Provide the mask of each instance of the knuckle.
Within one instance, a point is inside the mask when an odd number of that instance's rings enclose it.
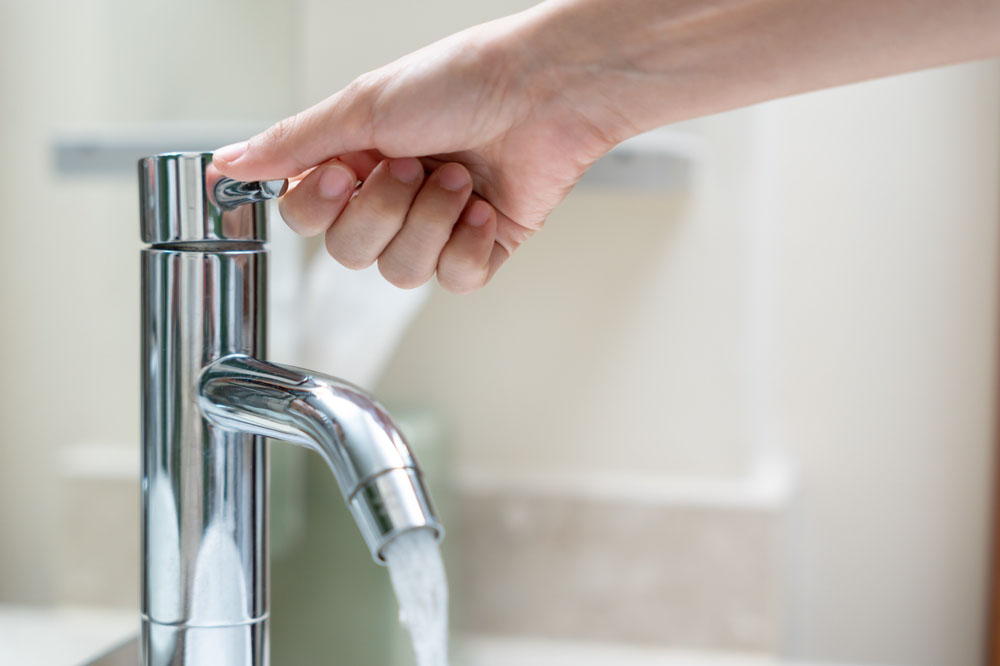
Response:
[[[485,270],[474,268],[469,265],[443,263],[438,269],[437,274],[439,284],[449,292],[460,295],[470,293],[477,290],[485,285],[487,274]]]
[[[337,261],[346,268],[353,270],[362,270],[371,266],[373,262],[372,259],[357,255],[342,252],[333,256]]]
[[[293,196],[295,190],[294,192],[279,199],[278,208],[281,219],[296,233],[302,236],[313,236],[324,230],[328,222],[328,220],[316,219],[315,215],[310,216],[299,196]]]
[[[386,280],[395,286],[404,289],[412,289],[425,284],[431,276],[423,274],[419,271],[393,260],[388,260],[381,256],[378,261],[378,267],[381,274]]]
[[[353,270],[361,270],[369,267],[374,263],[375,257],[366,254],[361,248],[353,247],[348,243],[341,242],[334,234],[328,233],[326,237],[326,248],[329,255],[344,267]]]
[[[301,160],[296,153],[293,138],[301,131],[304,120],[303,114],[295,114],[295,115],[284,118],[271,126],[259,135],[259,147],[267,151],[282,151],[299,172],[305,171],[310,165]]]
[[[384,86],[380,73],[376,70],[359,76],[349,83],[338,95],[338,101],[342,103],[346,110],[341,120],[351,132],[364,137],[369,145],[375,145],[375,128],[377,111],[376,109],[379,92]]]
[[[265,137],[267,142],[273,144],[279,144],[283,142],[293,133],[294,129],[298,122],[296,114],[282,119],[268,128],[265,132]]]
[[[463,295],[471,293],[477,290],[482,285],[475,285],[474,283],[451,279],[443,278],[439,274],[439,283],[448,292],[458,295]]]
[[[371,71],[358,76],[354,79],[343,89],[342,94],[345,99],[351,102],[355,102],[366,98],[376,79],[376,73]]]
[[[395,202],[389,201],[385,197],[374,195],[375,193],[365,196],[367,193],[362,191],[352,203],[355,204],[356,212],[362,215],[367,219],[374,221],[396,219],[401,217],[400,205]]]
[[[361,254],[341,251],[333,257],[345,267],[352,270],[362,270],[371,266],[374,260]]]
[[[376,187],[366,191],[362,189],[349,205],[352,216],[365,223],[361,226],[372,228],[391,228],[395,231],[399,230],[405,222],[410,205],[409,200],[394,196],[391,192],[387,195]]]
[[[283,197],[279,200],[278,207],[279,215],[286,224],[298,233],[303,225],[296,212],[294,202],[288,197]]]
[[[509,227],[508,236],[511,243],[515,248],[518,247],[524,243],[534,235],[535,230],[515,223]]]

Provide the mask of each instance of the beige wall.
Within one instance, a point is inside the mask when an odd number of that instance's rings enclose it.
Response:
[[[59,489],[55,484],[59,449],[87,440],[135,448],[138,435],[138,244],[134,178],[60,178],[53,169],[52,143],[56,133],[135,124],[270,119],[290,110],[291,71],[290,18],[267,2],[201,2],[186,0],[164,4],[105,0],[85,3],[65,2],[3,3],[0,7],[0,142],[5,156],[0,166],[0,199],[3,203],[3,222],[0,226],[0,397],[0,531],[0,600],[50,600],[59,582],[52,568],[60,546],[54,535]]]
[[[753,464],[751,351],[746,342],[750,309],[750,240],[746,223],[750,156],[749,114],[740,111],[683,126],[700,144],[702,157],[692,193],[590,192],[571,197],[552,217],[545,231],[521,250],[499,276],[491,289],[460,299],[438,292],[407,335],[380,389],[389,397],[439,406],[455,429],[457,466],[464,468],[521,471],[526,463],[538,469],[646,471],[654,474],[739,476]],[[307,0],[298,16],[301,28],[299,84],[304,101],[316,101],[363,71],[465,26],[529,6],[532,2],[474,3],[451,2],[342,4]],[[351,24],[351,32],[331,41],[330,25]]]
[[[491,289],[467,299],[437,293],[401,348],[381,390],[441,404],[455,425],[459,463],[469,468],[528,473],[569,467],[585,471],[685,474],[730,473],[740,466],[709,455],[729,426],[737,442],[732,454],[774,452],[788,456],[798,475],[786,533],[784,651],[801,658],[912,665],[979,664],[983,642],[994,422],[1000,124],[1000,68],[995,62],[944,69],[810,95],[704,121],[689,128],[709,138],[701,184],[686,203],[574,193],[536,240],[508,265]],[[728,139],[713,152],[712,135]],[[731,168],[715,179],[720,162]]]
[[[422,2],[408,2],[404,0],[383,0],[379,2],[332,2],[328,0],[298,0],[294,14],[296,23],[296,68],[299,99],[303,105],[319,101],[349,82],[356,76],[466,27],[522,10],[536,4],[531,0],[492,0],[488,2],[466,2],[459,0],[426,0]]]
[[[772,173],[769,178],[773,270],[772,421],[778,444],[799,465],[801,489],[789,530],[789,650],[812,657],[865,659],[875,663],[971,666],[981,662],[989,527],[990,475],[994,437],[997,318],[998,185],[1000,181],[1000,68],[996,62],[950,68],[801,97],[769,107]]]
[[[748,115],[740,112],[688,125],[703,147],[693,190],[682,194],[579,190],[553,214],[544,230],[513,257],[489,288],[466,298],[437,293],[408,334],[380,388],[387,393],[430,402],[444,410],[455,430],[457,465],[464,470],[636,473],[676,476],[737,476],[746,472],[754,459],[749,425],[750,391],[747,344],[749,249],[744,210]]]
[[[800,475],[786,535],[784,649],[795,656],[892,664],[977,664],[981,656],[987,571],[996,333],[998,139],[1000,68],[990,63],[941,70],[801,97],[750,112],[711,118],[689,127],[707,142],[699,186],[688,201],[577,192],[553,215],[546,229],[511,261],[489,290],[464,299],[437,293],[403,343],[380,391],[441,406],[454,425],[458,464],[466,469],[532,473],[556,470],[712,475],[736,474],[761,450],[786,454]]]

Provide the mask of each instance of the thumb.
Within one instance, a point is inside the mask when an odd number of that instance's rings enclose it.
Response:
[[[373,148],[372,142],[370,94],[357,86],[350,87],[299,113],[284,119],[249,140],[229,145],[214,151],[213,163],[222,174],[238,180],[247,181],[289,178],[341,154]]]

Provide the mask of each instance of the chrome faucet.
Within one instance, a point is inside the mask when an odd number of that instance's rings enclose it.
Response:
[[[381,564],[383,547],[403,531],[425,529],[443,535],[412,451],[384,408],[361,389],[334,378],[265,361],[267,200],[283,193],[284,182],[241,183],[222,177],[212,166],[212,153],[167,153],[139,161],[142,255],[142,506],[141,663],[147,666],[262,666],[268,664],[268,450],[265,437],[296,443],[316,451],[332,470],[373,558]]]

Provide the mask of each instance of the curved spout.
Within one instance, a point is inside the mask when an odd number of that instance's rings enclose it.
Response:
[[[292,367],[264,362],[239,353],[217,359],[202,371],[198,391],[198,404],[206,420],[221,428],[275,438],[303,445],[319,453],[331,469],[377,563],[384,564],[383,549],[397,534],[413,529],[430,529],[441,539],[444,531],[437,519],[415,458],[385,409],[361,389],[341,380]]]

